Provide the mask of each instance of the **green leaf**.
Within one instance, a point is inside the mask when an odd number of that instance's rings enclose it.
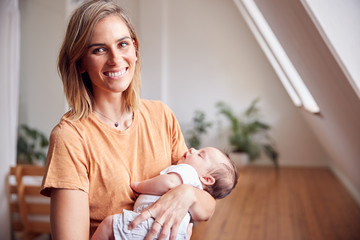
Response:
[[[188,134],[187,141],[189,147],[198,148],[200,147],[201,143],[201,137],[205,134],[207,133],[208,129],[212,126],[212,122],[206,120],[206,116],[204,112],[199,110],[196,110],[192,119],[193,121],[193,128],[186,133]]]
[[[260,114],[260,110],[257,105],[260,99],[261,98],[255,98],[251,103],[240,118],[236,117],[229,105],[223,102],[219,102],[215,105],[220,114],[224,116],[231,124],[230,128],[232,133],[229,136],[229,141],[230,145],[234,148],[234,151],[243,152],[249,154],[249,159],[253,161],[259,158],[263,152],[267,155],[276,167],[277,165],[278,154],[276,150],[271,144],[272,141],[269,135],[270,125],[269,125],[261,120],[259,114]]]
[[[260,99],[261,98],[256,98],[256,99],[252,101],[250,105],[245,112],[245,115],[249,117],[252,116],[253,116],[259,113],[259,108],[256,106]]]
[[[45,136],[41,134],[40,137],[41,135],[41,144],[40,145],[43,149],[43,147],[47,147],[49,145],[49,141],[48,140]]]
[[[29,164],[33,164],[33,160],[36,159],[45,162],[46,158],[46,151],[44,150],[49,144],[47,137],[42,133],[36,129],[30,127],[25,124],[21,124],[18,129],[17,150],[17,158],[19,162]]]

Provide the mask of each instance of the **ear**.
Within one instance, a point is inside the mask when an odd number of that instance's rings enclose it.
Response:
[[[135,50],[136,58],[136,62],[138,59],[138,49],[135,47],[137,47],[134,39],[133,41],[132,39]]]
[[[81,74],[82,74],[86,72],[84,65],[81,60],[80,62],[79,60],[79,69]]]
[[[202,184],[207,185],[209,186],[214,184],[215,182],[215,178],[210,175],[204,175],[206,176],[202,176],[199,178],[202,183]]]

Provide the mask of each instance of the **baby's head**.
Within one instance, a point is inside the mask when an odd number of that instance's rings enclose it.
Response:
[[[204,189],[210,193],[214,198],[218,199],[223,198],[229,194],[233,189],[237,182],[238,176],[236,168],[234,164],[225,153],[216,148],[210,147],[206,147],[198,150],[192,148],[184,154],[183,158],[179,160],[178,164],[183,163],[188,164],[195,168],[203,185]]]

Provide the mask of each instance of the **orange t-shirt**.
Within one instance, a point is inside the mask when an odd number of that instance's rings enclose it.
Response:
[[[130,181],[141,181],[156,176],[165,168],[178,161],[187,149],[180,127],[172,111],[163,103],[156,101],[142,100],[140,108],[134,112],[134,119],[130,127],[123,132],[110,127],[101,121],[93,113],[87,118],[73,122],[63,117],[60,122],[53,130],[50,136],[50,143],[47,160],[47,171],[44,177],[41,193],[49,197],[53,188],[78,189],[88,193],[90,209],[90,217],[91,235],[98,225],[106,216],[122,212],[122,209],[132,209],[135,199],[134,194],[130,187]]]

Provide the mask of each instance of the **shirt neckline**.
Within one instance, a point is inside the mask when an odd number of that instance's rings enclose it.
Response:
[[[134,110],[134,113],[133,120],[130,126],[125,130],[120,130],[112,127],[107,124],[100,119],[92,112],[89,116],[91,118],[105,129],[109,131],[114,132],[118,134],[126,134],[132,131],[133,128],[137,125],[139,110],[137,109],[138,110]]]

